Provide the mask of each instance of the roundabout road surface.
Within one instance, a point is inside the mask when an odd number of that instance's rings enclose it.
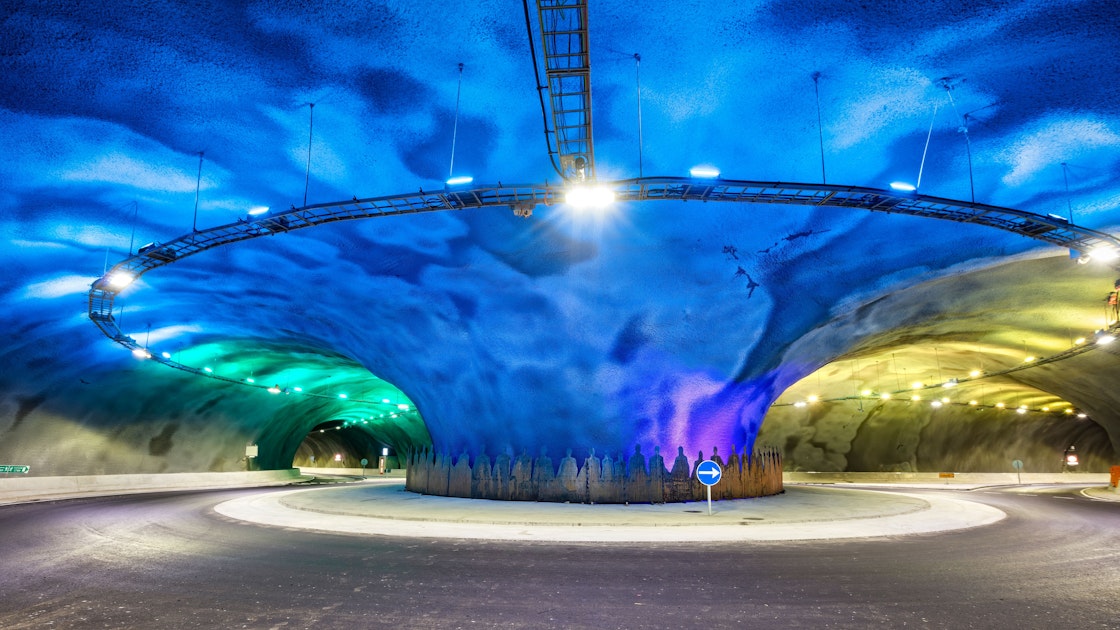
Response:
[[[559,543],[409,538],[324,533],[257,525],[224,517],[213,510],[218,503],[263,492],[250,490],[138,495],[0,507],[0,628],[58,627],[221,628],[322,628],[587,627],[602,628],[751,627],[1120,628],[1120,503],[1089,500],[1073,486],[921,491],[930,495],[967,499],[1000,508],[1008,517],[990,525],[965,530],[891,537],[815,541],[679,543]]]

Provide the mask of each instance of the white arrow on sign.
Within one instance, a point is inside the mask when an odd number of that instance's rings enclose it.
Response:
[[[712,486],[719,482],[722,475],[722,470],[718,463],[711,460],[702,461],[697,468],[697,477],[701,483],[707,486]]]

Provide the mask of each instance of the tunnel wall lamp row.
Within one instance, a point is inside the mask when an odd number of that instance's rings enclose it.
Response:
[[[174,360],[169,352],[162,352],[158,355],[153,355],[149,349],[135,344],[131,349],[132,356],[142,360],[151,360],[184,372],[228,383],[264,390],[272,395],[287,394],[300,394],[314,398],[336,400],[393,408],[398,412],[416,411],[414,407],[405,403],[397,403],[387,398],[377,399],[354,398],[344,392],[336,394],[324,394],[312,392],[306,392],[302,386],[282,387],[278,384],[266,385],[257,383],[257,379],[251,376],[243,379],[230,377],[216,373],[210,365],[199,368],[187,365]]]
[[[920,381],[911,382],[911,391],[919,391],[954,388],[963,383],[995,377],[1067,359],[1084,353],[1097,347],[1106,346],[1114,342],[1120,331],[1120,321],[1111,326],[1094,332],[1094,342],[1088,345],[1086,338],[1079,338],[1074,341],[1074,347],[1057,354],[1041,358],[1033,356],[1026,357],[1021,365],[995,372],[988,373],[977,370],[970,371],[969,378],[951,378],[941,383],[928,385]],[[862,400],[868,398],[878,398],[885,401],[896,399],[912,403],[921,401],[922,397],[915,393],[906,398],[905,391],[877,393],[869,389],[861,390],[859,397],[849,396],[829,399],[822,401],[818,395],[809,395],[805,399],[790,403],[776,403],[771,406],[790,406],[801,408],[817,402],[834,402],[848,400]],[[975,400],[971,400],[966,404],[973,407],[1002,409],[1007,406],[1001,402],[994,405],[981,405]],[[947,404],[963,404],[953,403],[945,396],[930,402],[932,407],[939,408]],[[1071,407],[1064,411],[1070,415],[1076,413],[1078,418],[1086,418],[1085,414],[1075,412]],[[1019,406],[1016,411],[1021,414],[1029,410],[1026,406]],[[1037,410],[1046,413],[1051,411],[1047,406]]]

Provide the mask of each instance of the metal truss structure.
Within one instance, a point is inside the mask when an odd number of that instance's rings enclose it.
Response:
[[[125,285],[118,282],[122,277],[130,282],[147,272],[210,249],[242,241],[335,222],[422,213],[506,206],[524,217],[537,206],[563,203],[566,189],[547,184],[500,185],[458,190],[423,191],[311,205],[247,218],[237,222],[186,234],[168,242],[147,245],[118,263],[92,285],[88,295],[88,316],[107,337],[135,351],[143,348],[122,332],[113,313],[115,299]],[[613,190],[619,202],[680,201],[739,203],[749,207],[766,204],[824,207],[882,212],[989,226],[1084,254],[1102,247],[1120,250],[1120,239],[1104,232],[1078,226],[1054,215],[1043,215],[1016,209],[915,194],[903,194],[887,190],[850,186],[660,177],[650,177],[616,181],[600,184]]]
[[[560,163],[561,174],[566,178],[578,181],[595,179],[592,133],[590,65],[588,25],[588,10],[586,0],[539,0],[537,4],[542,38],[549,100]]]

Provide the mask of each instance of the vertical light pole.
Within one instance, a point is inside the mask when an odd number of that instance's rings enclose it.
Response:
[[[307,156],[305,175],[305,188],[303,198],[303,206],[306,207],[307,203],[308,190],[309,186],[309,176],[311,160],[313,133],[313,109],[315,104],[310,102],[306,104],[309,106],[309,136]]]
[[[204,152],[199,150],[199,162],[196,180],[196,191],[194,207],[194,216],[192,224],[192,231],[197,233],[197,219],[199,200],[200,186],[201,174]]]
[[[819,79],[821,75],[820,71],[814,71],[811,76],[814,83],[814,88],[815,92],[818,124],[818,131],[820,150],[821,161],[822,183],[827,184],[825,169],[825,160],[823,144],[823,133],[819,91]]]
[[[634,53],[635,65],[636,86],[637,108],[638,138],[639,158],[639,177],[643,177],[643,142],[642,121],[641,100],[640,77],[640,64],[641,58],[639,53]]]
[[[134,207],[134,213],[132,225],[132,229],[130,238],[130,242],[129,255],[131,257],[133,252],[135,232],[136,230],[136,224],[138,216],[138,202],[134,201],[133,203]],[[197,200],[196,203],[197,206]]]
[[[449,172],[449,180],[454,177],[453,171],[457,139],[457,128],[460,109],[461,90],[464,64],[459,62],[458,67],[459,74],[456,100],[455,115],[453,126],[453,134]]]
[[[1072,207],[1068,182],[1068,166],[1066,162],[1062,162],[1061,164],[1063,172],[1063,176],[1067,201],[1067,205],[1069,222],[1072,226],[1074,221],[1073,218]]]
[[[952,108],[961,120],[961,125],[960,129],[964,134],[966,141],[966,148],[968,163],[970,183],[970,199],[975,204],[975,198],[973,174],[970,140],[968,130],[968,114],[960,116],[951,93],[952,85],[949,77],[941,78],[941,85],[945,89]]]

